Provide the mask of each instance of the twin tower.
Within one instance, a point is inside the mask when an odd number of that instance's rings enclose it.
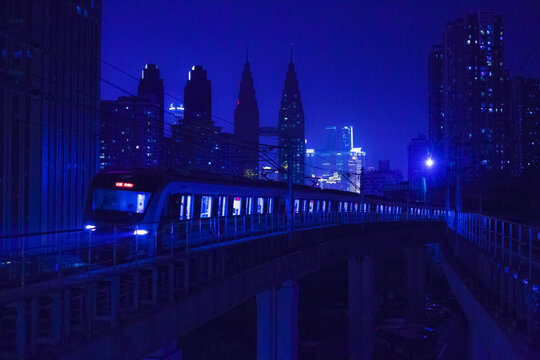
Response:
[[[291,53],[280,106],[277,132],[278,136],[278,159],[280,168],[279,177],[280,181],[287,181],[290,173],[294,184],[304,184],[305,129],[304,113],[295,69]],[[240,147],[241,161],[244,176],[258,178],[259,161],[260,153],[259,138],[260,130],[259,111],[256,98],[253,78],[248,59],[246,58],[235,111],[234,128],[234,133]],[[292,172],[288,169],[292,165]]]

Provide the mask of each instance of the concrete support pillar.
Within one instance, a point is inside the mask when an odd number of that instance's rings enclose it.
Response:
[[[406,249],[407,265],[407,319],[414,321],[423,321],[425,310],[425,285],[426,271],[425,250],[423,246],[419,246],[417,247],[411,247]]]
[[[490,356],[487,348],[479,336],[475,329],[471,326],[469,326],[469,360],[476,360],[480,359],[489,360]]]
[[[373,360],[374,316],[374,262],[372,256],[364,256],[360,258],[353,258],[348,260],[349,278],[349,359],[354,360]]]
[[[287,281],[282,284],[280,288],[266,291],[257,296],[257,360],[293,360],[297,359],[298,345],[298,296],[299,292],[297,283],[294,281]]]

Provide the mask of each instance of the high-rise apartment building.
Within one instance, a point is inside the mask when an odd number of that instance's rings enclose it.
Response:
[[[448,170],[457,172],[464,181],[479,179],[485,171],[500,172],[510,167],[507,155],[507,120],[510,108],[507,103],[507,85],[508,75],[504,68],[504,31],[502,17],[496,15],[491,11],[480,11],[465,16],[447,24],[443,36],[442,54],[443,58],[444,114],[444,141]],[[436,75],[431,78],[435,83]]]
[[[39,0],[33,1],[3,0],[0,21],[3,25],[0,34],[0,73],[2,85],[0,89],[0,234],[43,231],[81,227],[84,202],[90,181],[97,168],[97,141],[99,121],[101,25],[101,0],[82,0],[75,2],[60,0]]]
[[[254,83],[249,62],[246,58],[243,72],[234,115],[234,132],[235,138],[238,143],[237,149],[240,171],[242,175],[251,178],[258,178],[259,170],[259,111],[255,94]]]
[[[278,153],[280,164],[287,172],[280,173],[280,181],[287,181],[288,179],[288,167],[292,165],[292,181],[296,184],[304,184],[304,178],[305,135],[305,128],[304,113],[294,64],[291,55],[284,86],[278,120],[278,144],[279,148]]]
[[[428,129],[429,151],[432,157],[439,163],[445,164],[445,130],[444,125],[445,121],[444,104],[443,64],[443,49],[439,44],[432,48],[428,57]],[[446,169],[438,167],[437,172],[438,178],[442,179]]]
[[[138,96],[121,97],[117,100],[107,101],[102,101],[100,128],[100,138],[99,142],[100,148],[99,161],[101,169],[159,168],[164,162],[164,90],[163,81],[160,77],[158,67],[153,64],[147,64],[142,73],[138,88]]]
[[[538,172],[540,169],[540,79],[526,78],[517,77],[512,81],[512,101],[513,107],[511,124],[515,140],[515,144],[511,150],[516,164],[520,164],[517,168],[517,173],[534,171]]]
[[[139,96],[121,97],[117,100],[102,102],[100,137],[100,169],[109,169],[159,168],[162,164],[162,159],[160,148],[163,136],[163,129],[160,117],[160,99],[152,94]]]

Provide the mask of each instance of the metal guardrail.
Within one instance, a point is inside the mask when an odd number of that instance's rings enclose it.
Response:
[[[448,227],[467,241],[461,244],[458,239],[449,239],[455,255],[474,276],[478,280],[478,284],[487,295],[488,301],[494,305],[501,311],[500,316],[505,317],[513,323],[512,327],[518,331],[523,330],[531,334],[536,341],[540,339],[540,229],[536,227],[517,223],[475,213],[457,213],[450,211],[447,218]]]
[[[258,236],[290,231],[290,222],[287,218],[287,212],[279,213],[207,218],[195,220],[185,220],[166,223],[148,223],[135,225],[120,225],[109,227],[81,229],[56,232],[18,235],[7,237],[0,237],[0,291],[8,288],[23,287],[28,284],[56,278],[60,281],[63,277],[76,273],[88,273],[101,268],[115,266],[157,256],[182,252],[188,253],[202,246],[225,246],[231,243],[252,239]],[[294,214],[292,229],[299,230],[317,226],[392,221],[442,220],[445,214],[441,209],[412,208],[406,213],[394,207],[391,212],[375,211],[300,213]]]

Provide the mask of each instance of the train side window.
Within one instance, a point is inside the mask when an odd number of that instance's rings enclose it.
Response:
[[[251,197],[246,197],[246,210],[245,214],[247,215],[251,215],[253,211],[253,198]]]
[[[320,211],[320,200],[317,200],[316,205],[316,212],[319,213]]]
[[[294,202],[294,213],[299,213],[300,204],[300,200],[299,199],[295,199]]]
[[[210,196],[201,196],[201,203],[200,218],[210,218],[211,216],[212,202],[212,197]]]
[[[307,200],[303,200],[302,203],[302,212],[305,213],[307,208]]]
[[[323,213],[326,212],[326,200],[323,200],[322,203],[322,211]]]
[[[313,213],[314,211],[314,200],[310,200],[309,203],[309,213]]]
[[[348,202],[345,202],[344,205],[344,212],[348,212]]]
[[[271,196],[269,199],[268,197],[267,209],[267,213],[271,214],[273,211],[273,199]]]
[[[341,212],[342,210],[342,206],[343,206],[341,201],[340,200],[338,207],[338,212]]]
[[[330,200],[329,199],[328,204],[327,211],[332,212],[332,201]]]
[[[257,200],[257,214],[263,214],[264,212],[264,198],[262,197],[258,197]]]
[[[233,208],[232,215],[235,216],[241,215],[241,211],[242,201],[241,197],[234,197],[233,204]]]
[[[222,217],[226,216],[227,206],[227,196],[219,196],[218,212],[218,216],[221,217]]]
[[[181,205],[181,219],[191,219],[192,211],[192,197],[193,196],[190,195],[182,196]]]
[[[358,212],[358,203],[354,203],[354,212]]]

